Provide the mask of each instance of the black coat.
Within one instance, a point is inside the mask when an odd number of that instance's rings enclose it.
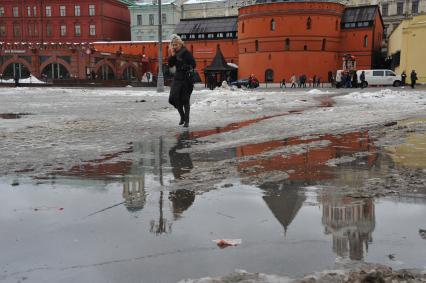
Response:
[[[191,94],[193,90],[193,77],[188,76],[189,73],[192,72],[196,65],[195,61],[191,53],[183,46],[175,55],[168,58],[168,66],[171,67],[175,66],[176,70],[172,84],[170,92],[169,101],[170,104],[177,108],[189,102]]]

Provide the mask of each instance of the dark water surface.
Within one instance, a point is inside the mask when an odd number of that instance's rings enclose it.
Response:
[[[390,168],[402,165],[393,159],[395,155],[388,155],[375,148],[366,132],[356,132],[336,136],[324,135],[286,139],[197,154],[185,153],[181,151],[206,133],[183,133],[176,141],[160,138],[132,143],[124,152],[138,152],[136,160],[114,161],[122,152],[74,166],[68,172],[59,172],[47,179],[30,179],[18,176],[1,178],[0,223],[2,229],[0,240],[0,282],[108,282],[176,282],[183,279],[225,275],[236,269],[295,277],[311,272],[340,267],[340,263],[366,261],[386,264],[396,268],[426,268],[426,240],[420,236],[419,229],[426,229],[426,198],[422,196],[378,199],[360,199],[343,196],[332,188],[344,186],[358,187],[368,178],[380,178]],[[254,156],[285,146],[299,146],[318,141],[326,141],[322,147],[313,147],[302,153],[270,155],[260,159],[238,159],[232,177],[226,176],[208,191],[196,192],[177,184],[192,170],[220,160]],[[255,186],[242,180],[272,171],[286,173],[287,178]],[[242,239],[242,245],[221,249],[214,244],[215,239]],[[350,157],[348,162],[331,164],[329,160],[339,160]]]

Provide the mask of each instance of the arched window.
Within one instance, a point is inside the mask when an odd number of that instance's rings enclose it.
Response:
[[[242,33],[244,33],[245,27],[244,21],[242,24]]]
[[[324,51],[326,47],[326,39],[323,39],[322,42],[322,46],[321,50]]]
[[[306,27],[309,31],[311,28],[311,23],[312,25],[311,20],[311,19],[309,16],[306,23]]]
[[[285,41],[285,49],[286,51],[290,50],[290,40],[288,37]]]
[[[265,82],[273,82],[274,80],[274,71],[271,69],[267,69],[265,72]]]
[[[368,37],[366,34],[364,37],[364,47],[368,47]]]
[[[259,44],[258,40],[255,40],[255,51],[259,51]]]
[[[270,29],[271,31],[275,31],[276,25],[275,21],[273,18],[270,23]]]

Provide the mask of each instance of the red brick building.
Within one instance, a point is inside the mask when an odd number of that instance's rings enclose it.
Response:
[[[309,78],[315,75],[326,81],[329,73],[342,68],[342,57],[346,52],[356,56],[358,69],[367,69],[376,67],[375,60],[380,53],[383,31],[383,23],[378,6],[347,7],[342,4],[334,2],[310,2],[299,1],[295,2],[283,2],[261,3],[240,8],[238,17],[225,17],[181,20],[175,31],[183,38],[188,49],[192,52],[197,63],[197,70],[204,81],[204,68],[210,65],[219,47],[227,62],[238,65],[238,77],[243,78],[253,73],[263,82],[278,82],[283,78],[289,79],[293,72],[297,75],[304,74]],[[7,43],[0,46],[0,72],[7,74],[22,73],[23,66],[36,75],[45,74],[49,77],[56,78],[64,77],[56,68],[64,69],[58,65],[53,65],[50,71],[46,69],[46,64],[59,64],[66,68],[65,76],[86,77],[88,72],[94,72],[104,79],[134,77],[140,78],[145,71],[150,71],[156,75],[158,71],[158,44],[154,42],[138,42],[122,41],[130,38],[129,13],[126,6],[120,2],[111,0],[89,2],[85,0],[76,2],[53,0],[19,2],[8,0],[2,0],[0,4],[0,40]],[[73,48],[72,43],[92,42],[91,47],[79,46]],[[164,64],[167,57],[169,43],[165,42],[163,48]],[[52,45],[46,45],[45,42],[56,42]],[[22,44],[23,40],[32,44]]]
[[[99,40],[130,40],[130,17],[128,7],[118,0],[79,0],[75,1],[67,0],[28,0],[24,1],[8,0],[2,0],[0,3],[0,42],[36,42],[40,43],[47,42],[91,42]]]
[[[322,81],[327,81],[329,71],[335,73],[337,69],[342,69],[342,58],[347,52],[356,57],[358,69],[369,69],[377,66],[375,61],[380,55],[383,32],[383,22],[377,5],[357,7],[347,7],[342,4],[334,2],[311,2],[298,1],[294,2],[283,2],[261,3],[240,8],[238,17],[205,18],[201,19],[186,19],[181,21],[176,28],[176,33],[182,37],[188,49],[192,52],[197,63],[197,71],[205,81],[203,69],[211,63],[215,55],[218,46],[227,61],[238,65],[238,76],[242,78],[254,73],[261,82],[278,82],[284,78],[288,80],[294,72],[297,76],[304,74],[310,79],[314,76],[321,77]],[[96,44],[96,49],[112,51],[120,47],[132,53],[144,54],[149,61],[153,73],[157,73],[157,48],[155,42],[135,42],[123,44],[116,43],[114,47],[110,44]],[[167,57],[167,49],[165,45],[163,57]]]

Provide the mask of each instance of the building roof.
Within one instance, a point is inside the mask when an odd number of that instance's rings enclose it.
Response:
[[[181,20],[176,27],[175,32],[178,34],[190,34],[205,33],[228,32],[237,32],[237,24],[238,16],[233,16],[231,17],[219,17],[205,18],[185,19],[181,19]]]
[[[216,54],[211,64],[204,69],[204,71],[227,71],[234,70],[235,68],[228,65],[219,47],[218,47],[216,51]]]
[[[342,23],[354,23],[363,22],[374,21],[378,7],[377,5],[369,5],[367,6],[347,7],[344,12],[343,16],[342,17]]]

